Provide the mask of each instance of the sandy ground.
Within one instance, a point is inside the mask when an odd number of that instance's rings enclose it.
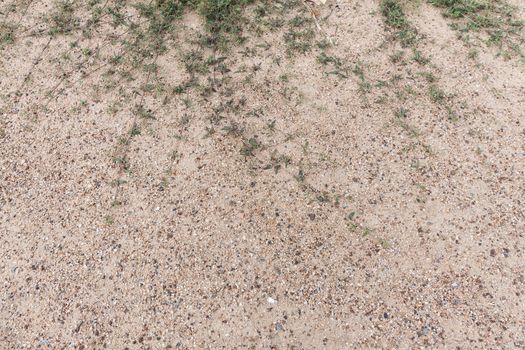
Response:
[[[80,33],[52,36],[38,33],[49,25],[42,19],[54,8],[51,1],[15,1],[15,8],[2,1],[2,20],[21,26],[15,40],[0,50],[0,349],[464,349],[525,349],[525,63],[518,57],[503,59],[494,48],[480,43],[476,59],[468,58],[471,51],[436,8],[426,4],[414,7],[407,15],[422,37],[417,47],[429,60],[424,66],[412,60],[409,48],[401,65],[390,58],[402,49],[382,23],[378,1],[334,1],[320,8],[322,32],[315,33],[319,39],[328,36],[336,44],[325,50],[346,65],[345,78],[332,73],[334,66],[318,64],[318,50],[288,57],[281,30],[246,31],[247,41],[224,54],[223,61],[198,78],[203,86],[210,80],[211,92],[198,87],[179,94],[172,91],[189,77],[182,58],[203,28],[197,17],[187,14],[178,35],[161,55],[150,59],[159,67],[155,73],[139,70],[128,80],[103,63],[123,48],[112,43],[124,33],[105,23],[89,38]],[[447,95],[443,103],[435,103],[429,95],[429,74]],[[524,19],[525,6],[516,0],[517,15]],[[400,109],[408,111],[404,119],[395,118]],[[86,48],[97,52],[96,57],[84,54]],[[204,48],[205,57],[216,54]],[[141,130],[128,137],[135,126]]]

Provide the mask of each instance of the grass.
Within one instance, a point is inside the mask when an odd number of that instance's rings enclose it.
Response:
[[[262,147],[261,143],[254,137],[250,137],[252,138],[246,139],[243,141],[243,145],[240,152],[243,156],[247,157],[254,156],[254,152]]]
[[[409,22],[403,10],[403,8],[399,0],[383,0],[381,3],[381,12],[385,25],[395,32],[394,37],[400,41],[403,47],[414,46],[418,39],[417,31]]]
[[[430,86],[429,91],[430,96],[432,100],[436,103],[443,104],[447,96],[446,95],[444,91],[437,86],[437,85],[434,84]]]
[[[242,32],[245,21],[242,15],[242,8],[254,1],[252,0],[154,0],[130,5],[122,1],[116,1],[114,4],[102,7],[95,1],[91,1],[86,4],[72,0],[61,0],[56,3],[50,16],[48,16],[49,31],[50,35],[68,35],[81,28],[86,37],[91,37],[93,31],[105,16],[110,17],[114,27],[124,26],[129,28],[130,33],[135,35],[140,41],[141,46],[148,46],[158,51],[165,49],[165,37],[176,33],[177,20],[188,10],[195,10],[205,19],[207,34],[202,37],[200,42],[207,47],[224,49],[230,41],[242,42]],[[76,9],[83,5],[91,8],[91,17],[85,22],[75,15]],[[133,6],[140,16],[142,20],[138,22],[133,22],[126,13]],[[139,23],[144,20],[146,24],[145,30],[141,30]],[[9,37],[1,38],[5,42]],[[135,39],[135,45],[139,43]]]
[[[409,136],[413,138],[417,138],[419,135],[419,131],[414,127],[409,124],[407,120],[408,115],[408,111],[406,109],[402,108],[395,113],[394,118],[394,124],[402,128]]]
[[[475,13],[481,10],[486,8],[487,6],[478,2],[474,0],[431,0],[428,2],[436,6],[444,8],[445,10],[444,15],[454,18],[461,18],[473,13]]]
[[[430,62],[430,60],[422,54],[422,52],[418,50],[414,50],[413,56],[412,58],[413,60],[421,65],[425,65]]]
[[[314,39],[315,35],[314,31],[310,28],[302,30],[292,29],[284,34],[284,39],[288,48],[287,52],[289,56],[299,53],[303,54],[310,51],[312,47],[312,40]]]
[[[317,60],[320,64],[324,66],[328,66],[332,68],[329,72],[328,70],[326,74],[334,75],[340,78],[347,78],[348,76],[347,70],[344,66],[342,60],[334,56],[329,56],[323,51],[318,55]],[[364,73],[362,77],[364,78]]]
[[[477,38],[490,46],[494,46],[500,49],[504,57],[509,58],[516,55],[523,57],[520,46],[523,41],[520,37],[520,33],[525,24],[525,22],[514,17],[515,8],[507,4],[503,1],[493,1],[483,2],[476,0],[427,0],[431,4],[444,10],[442,15],[455,21],[451,26],[459,31],[464,41],[469,44],[471,36],[465,35],[468,33],[475,33]]]
[[[364,70],[361,64],[356,64],[353,70],[352,71],[359,79],[358,85],[359,87],[359,91],[364,94],[368,93],[372,90],[372,86],[370,82],[368,81],[367,80],[365,75]]]
[[[14,43],[15,39],[15,32],[16,26],[13,25],[6,22],[0,22],[0,50],[3,46],[8,45]]]
[[[190,111],[204,99],[211,106],[203,118],[207,117],[203,139],[215,135],[218,140],[224,136],[233,139],[238,157],[262,162],[259,169],[272,170],[276,173],[293,172],[293,176],[312,196],[312,200],[328,205],[338,202],[337,196],[316,189],[308,183],[304,168],[310,171],[307,160],[303,169],[302,159],[294,161],[290,155],[274,149],[273,145],[287,142],[278,115],[266,115],[263,109],[248,110],[249,102],[233,100],[236,86],[227,81],[235,63],[228,57],[232,46],[242,43],[248,43],[240,48],[246,57],[255,57],[262,51],[272,52],[270,44],[258,39],[255,45],[245,41],[243,32],[255,26],[269,26],[271,30],[281,31],[288,57],[310,52],[327,73],[343,79],[354,73],[361,93],[371,93],[375,97],[381,89],[392,88],[386,77],[373,77],[375,72],[359,62],[347,63],[330,51],[332,44],[326,39],[317,41],[315,23],[308,12],[300,9],[285,17],[268,2],[261,2],[255,9],[255,19],[249,22],[243,17],[244,8],[255,0],[155,0],[134,5],[120,1],[111,2],[104,11],[100,6],[93,9],[91,18],[85,21],[78,7],[83,5],[76,1],[60,1],[49,18],[49,34],[71,36],[77,33],[97,33],[86,28],[108,19],[124,33],[121,39],[109,38],[110,43],[120,45],[119,50],[112,50],[104,62],[112,69],[111,75],[127,74],[141,83],[137,89],[140,102],[130,108],[134,118],[121,137],[121,145],[113,158],[114,165],[121,170],[114,186],[121,187],[127,182],[121,179],[126,173],[131,176],[133,144],[138,139],[146,139],[151,133],[149,127],[157,118],[162,121],[162,109],[156,105],[153,110],[147,107],[149,95],[156,97],[163,94],[183,103],[183,111],[172,125],[183,129],[173,137],[181,142],[190,137],[186,131],[197,117]],[[422,52],[416,49],[419,36],[403,11],[403,2],[396,0],[382,0],[381,13],[387,29],[393,33],[392,39],[409,49],[402,52],[396,43],[396,50],[390,57],[392,62],[408,66],[425,65],[430,61]],[[156,59],[174,47],[188,77],[165,87],[159,81],[167,67]],[[196,11],[205,19],[205,29],[197,38],[177,38],[179,21],[186,11]],[[71,51],[78,52],[84,56],[85,62],[92,62],[103,57],[96,48],[84,47],[84,40],[74,37],[80,44],[71,47]],[[395,115],[394,122],[413,138],[419,138],[419,131],[408,123],[406,110],[401,109]],[[278,76],[283,96],[295,96],[289,81],[295,82],[295,76],[285,73]],[[244,73],[253,78],[266,68],[257,62],[247,64],[234,73]],[[112,115],[127,107],[124,99],[107,108]],[[440,103],[447,97],[431,87],[430,94],[433,100]],[[400,91],[413,96],[418,95],[411,85],[399,85]],[[298,4],[297,1],[277,1],[277,8],[285,9]],[[129,5],[134,7],[140,18],[128,17]],[[351,227],[357,228],[353,212],[348,219]],[[176,162],[181,156],[175,150],[169,159]],[[276,65],[281,67],[281,56],[273,58]],[[319,161],[326,162],[329,157],[323,155]],[[307,140],[303,149],[306,156],[308,145]],[[501,37],[494,33],[495,43]],[[118,83],[112,83],[111,89],[118,87]],[[162,180],[162,188],[166,187],[166,181]],[[245,119],[256,119],[253,124]],[[365,236],[371,230],[364,228]],[[255,32],[264,36],[264,31]],[[256,79],[246,81],[257,83]],[[388,101],[386,95],[381,97]]]
[[[74,16],[75,8],[75,2],[68,0],[64,0],[56,3],[55,8],[48,20],[50,26],[49,33],[52,35],[58,35],[60,34],[65,35],[70,34],[74,31],[80,28],[80,19]]]
[[[384,0],[381,5],[381,12],[384,18],[387,25],[393,28],[400,29],[406,28],[409,24],[401,5],[398,0]]]

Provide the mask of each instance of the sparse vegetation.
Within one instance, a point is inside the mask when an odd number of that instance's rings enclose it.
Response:
[[[0,100],[0,210],[7,231],[2,237],[6,291],[0,312],[12,323],[2,340],[7,348],[222,348],[256,348],[263,345],[287,348],[497,348],[504,344],[524,345],[517,335],[520,312],[499,308],[492,295],[511,304],[523,288],[522,278],[512,274],[520,257],[520,165],[522,114],[520,107],[522,72],[518,59],[508,62],[493,56],[495,52],[507,59],[519,57],[523,40],[519,18],[503,0],[394,0],[335,2],[292,0],[87,0],[12,0],[0,6],[1,91]],[[486,271],[513,277],[496,280],[512,281],[499,290]],[[453,325],[440,316],[450,314],[447,305],[461,306]],[[365,320],[364,329],[349,329]],[[446,269],[441,268],[443,259],[451,259]],[[325,332],[321,323],[338,333]]]
[[[456,29],[460,33],[460,37],[469,45],[471,38],[468,33],[475,33],[478,40],[484,41],[489,45],[495,46],[501,50],[500,54],[507,58],[517,55],[523,57],[520,47],[523,43],[523,40],[519,34],[522,30],[525,22],[516,18],[514,15],[515,9],[504,1],[455,0],[429,0],[429,3],[443,9],[443,15],[453,20],[452,27]]]
[[[381,4],[381,12],[383,16],[385,24],[390,28],[395,31],[394,37],[398,39],[404,47],[413,46],[417,41],[418,36],[417,31],[409,22],[405,14],[402,6],[399,0],[383,0]]]

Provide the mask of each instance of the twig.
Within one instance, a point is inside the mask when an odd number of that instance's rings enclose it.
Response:
[[[334,45],[334,43],[327,31],[323,29],[319,23],[319,22],[313,8],[304,0],[303,0],[303,4],[307,9],[310,13],[313,19],[319,32],[323,32],[326,37],[326,38],[333,47]]]

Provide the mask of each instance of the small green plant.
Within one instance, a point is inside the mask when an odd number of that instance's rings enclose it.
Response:
[[[482,9],[486,8],[486,5],[484,5],[475,0],[429,0],[429,4],[430,3],[436,6],[444,8],[445,10],[444,14],[451,17],[456,18],[460,18],[470,14],[475,13]]]
[[[355,232],[358,227],[358,225],[355,220],[357,216],[357,213],[354,211],[352,211],[345,217],[347,226],[350,230],[350,231]]]
[[[394,63],[399,63],[403,61],[404,53],[405,52],[400,50],[398,51],[397,51],[393,54],[390,57],[391,62]]]
[[[141,134],[141,130],[140,129],[137,125],[134,125],[131,130],[130,132],[130,136],[132,137],[137,136]]]
[[[423,56],[422,52],[418,50],[414,50],[413,56],[413,60],[418,63],[422,65],[425,65],[431,61],[427,58]]]
[[[499,54],[506,58],[510,58],[513,55],[523,56],[517,43],[512,40],[513,36],[519,36],[524,24],[522,20],[516,19],[514,15],[515,9],[502,1],[462,0],[427,0],[430,4],[443,9],[443,16],[450,18],[454,21],[452,26],[462,34],[458,35],[469,45],[472,38],[464,33],[471,32],[475,33],[473,36],[474,40],[484,41],[490,46],[494,46],[500,49]],[[476,33],[484,33],[482,35],[476,35]]]
[[[113,224],[114,223],[114,219],[111,215],[107,215],[104,217],[104,221],[105,225],[109,226]]]
[[[52,35],[56,35],[60,34],[65,35],[70,34],[76,30],[80,27],[80,19],[74,16],[75,8],[75,2],[67,0],[63,0],[56,3],[56,7],[53,13],[49,19],[50,26],[49,33]]]
[[[394,120],[394,124],[400,127],[409,134],[409,136],[413,138],[417,138],[419,135],[419,131],[408,123],[407,119],[408,115],[408,111],[406,109],[402,108],[395,112]]]
[[[0,22],[0,48],[1,48],[5,45],[11,44],[14,43],[15,39],[15,26],[7,23],[5,22]]]
[[[389,27],[395,31],[394,37],[398,39],[404,47],[412,46],[416,43],[418,35],[416,30],[409,22],[403,10],[403,8],[399,0],[383,0],[381,4],[381,14],[383,15],[384,23]]]
[[[434,84],[430,86],[429,91],[430,96],[432,100],[436,103],[442,103],[445,101],[446,97],[446,95],[444,91],[437,86],[437,85]]]
[[[246,157],[255,155],[254,153],[257,149],[261,148],[261,145],[257,139],[253,137],[243,141],[243,145],[240,152],[242,155]]]
[[[290,30],[284,34],[284,38],[287,48],[288,55],[292,56],[293,54],[298,52],[303,54],[311,50],[311,42],[315,35],[314,31],[311,29],[305,29],[303,30]]]
[[[332,66],[333,70],[327,72],[327,74],[329,74],[337,76],[340,78],[347,78],[347,72],[343,65],[342,61],[338,58],[334,56],[330,56],[326,55],[323,51],[317,56],[317,61],[321,64],[325,66]]]
[[[468,54],[468,58],[474,60],[479,57],[479,51],[476,49],[473,49],[469,50]]]
[[[124,156],[117,156],[113,158],[113,163],[115,164],[120,168],[125,171],[128,171],[130,168],[129,160]]]
[[[390,241],[389,241],[385,239],[380,239],[380,244],[383,249],[387,249],[391,248],[391,244]]]
[[[335,66],[339,66],[341,65],[341,61],[336,57],[331,56],[327,56],[324,52],[320,52],[322,53],[317,57],[318,62],[322,64],[323,65],[333,64]]]
[[[356,64],[353,70],[352,71],[359,79],[359,84],[358,82],[359,87],[359,91],[364,94],[368,93],[372,90],[372,86],[371,84],[366,78],[363,67],[362,68],[361,64]]]
[[[155,119],[155,118],[151,110],[143,108],[145,107],[141,105],[138,106],[136,106],[135,112],[137,115],[139,117],[143,119]]]
[[[328,195],[326,194],[321,194],[316,197],[316,198],[319,203],[329,203],[330,201],[330,199]]]
[[[404,13],[400,3],[398,0],[384,0],[381,5],[381,12],[384,17],[385,22],[388,26],[399,29],[403,29],[409,25],[408,21]]]
[[[209,70],[206,62],[204,59],[202,51],[195,50],[191,50],[185,54],[183,58],[183,62],[185,66],[187,72],[192,75],[199,74],[203,74],[208,73]]]
[[[306,179],[306,176],[303,169],[301,168],[300,168],[297,175],[296,174],[295,179],[300,183],[304,183]]]

